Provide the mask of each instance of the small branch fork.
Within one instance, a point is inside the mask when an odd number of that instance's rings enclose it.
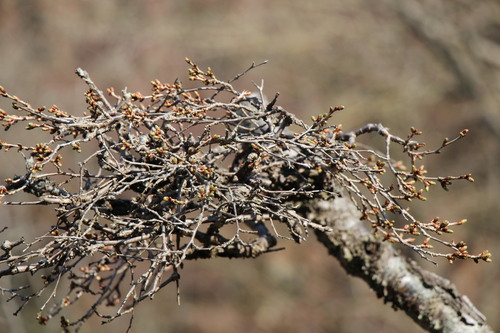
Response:
[[[6,130],[24,123],[26,130],[39,130],[50,137],[44,142],[32,145],[0,142],[3,155],[12,150],[23,155],[26,166],[26,174],[7,179],[0,187],[0,197],[6,204],[54,205],[58,220],[47,233],[31,242],[22,240],[2,242],[0,260],[0,277],[26,273],[38,274],[44,285],[33,293],[23,286],[1,289],[24,303],[48,292],[47,302],[41,310],[38,320],[44,323],[81,299],[91,299],[90,309],[75,320],[61,320],[64,327],[78,326],[94,314],[108,322],[130,312],[144,299],[151,298],[165,286],[175,282],[178,288],[179,271],[185,261],[213,257],[252,258],[275,250],[279,238],[303,242],[310,229],[323,233],[332,229],[307,216],[311,200],[334,200],[345,190],[356,203],[362,218],[370,223],[374,234],[385,240],[408,246],[425,258],[444,257],[451,262],[457,259],[491,260],[487,250],[477,255],[469,254],[465,242],[448,242],[440,236],[466,221],[450,222],[435,218],[428,222],[417,221],[403,204],[409,200],[425,200],[423,193],[438,182],[445,189],[455,180],[473,180],[470,175],[439,177],[430,177],[419,160],[429,154],[438,154],[444,147],[467,135],[466,131],[433,150],[421,150],[425,146],[413,139],[421,133],[414,128],[405,140],[393,135],[381,125],[369,124],[353,132],[343,132],[341,127],[327,124],[335,113],[342,110],[342,106],[332,107],[328,113],[314,117],[310,126],[277,104],[279,93],[269,102],[264,100],[263,84],[257,86],[258,94],[237,90],[230,84],[263,63],[252,66],[229,81],[219,80],[210,68],[203,70],[188,58],[189,80],[199,83],[198,87],[184,88],[181,82],[163,83],[157,80],[151,82],[151,95],[122,91],[120,96],[111,88],[102,93],[84,70],[78,69],[76,74],[89,86],[85,96],[88,107],[82,116],[70,115],[56,106],[49,108],[35,108],[0,87],[0,96],[13,101],[14,115],[0,109],[0,118]],[[358,138],[373,131],[386,139],[385,153],[356,147]],[[87,153],[76,166],[66,165],[63,157],[68,152],[78,154],[89,147],[99,147]],[[392,145],[402,148],[409,161],[407,167],[392,158]],[[37,196],[37,201],[6,201],[21,191]],[[447,254],[432,251],[432,243],[443,244],[451,250]],[[101,307],[116,306],[115,315],[104,315]],[[66,294],[60,287],[63,276],[70,284]],[[286,226],[287,234],[279,234],[277,224]],[[396,224],[395,217],[403,217],[403,225]]]

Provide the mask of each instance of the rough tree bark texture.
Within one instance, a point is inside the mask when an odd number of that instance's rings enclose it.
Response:
[[[450,281],[421,268],[413,261],[405,257],[390,244],[374,237],[359,220],[359,212],[349,198],[340,197],[334,200],[317,202],[315,207],[311,207],[310,218],[332,228],[331,232],[316,232],[317,239],[326,246],[330,254],[337,258],[347,273],[361,278],[386,302],[390,302],[394,308],[403,310],[419,325],[430,332],[464,333],[469,332],[494,332],[487,324],[485,317],[477,310],[466,296],[460,294]]]

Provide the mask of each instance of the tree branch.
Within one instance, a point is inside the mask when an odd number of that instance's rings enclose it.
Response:
[[[413,261],[405,257],[389,243],[383,242],[367,230],[359,220],[359,212],[348,197],[340,197],[333,200],[315,202],[311,210],[309,218],[331,228],[329,232],[315,231],[318,240],[327,248],[329,253],[337,258],[348,274],[362,278],[379,297],[392,304],[393,308],[402,310],[423,328],[431,332],[494,332],[487,324],[484,316],[474,306],[466,296],[460,294],[450,281],[420,267]]]
[[[434,332],[466,332],[478,328],[488,331],[484,317],[447,281],[422,270],[395,251],[388,243],[401,243],[425,258],[440,257],[452,262],[459,259],[491,262],[491,253],[470,254],[465,241],[448,241],[442,237],[467,220],[452,222],[436,218],[421,222],[411,215],[405,202],[426,199],[423,194],[439,183],[445,189],[455,180],[474,181],[470,175],[430,177],[420,160],[467,136],[467,129],[454,139],[445,139],[438,148],[423,150],[424,145],[412,139],[422,133],[413,127],[406,138],[393,135],[383,125],[369,124],[351,132],[343,132],[341,125],[327,124],[334,113],[343,109],[341,105],[312,118],[311,126],[276,104],[277,94],[270,104],[264,98],[261,83],[258,94],[236,90],[230,83],[219,80],[210,68],[205,71],[188,59],[189,79],[200,83],[200,87],[185,89],[177,79],[173,84],[152,81],[151,96],[123,91],[121,97],[108,88],[109,102],[83,69],[76,72],[90,87],[85,95],[88,106],[84,116],[69,115],[58,107],[35,109],[0,86],[0,96],[13,102],[13,114],[0,110],[0,120],[6,129],[25,123],[25,130],[40,130],[52,136],[44,142],[29,146],[0,141],[0,150],[16,150],[26,161],[25,175],[6,179],[0,187],[0,202],[6,197],[5,204],[28,204],[9,200],[14,194],[24,191],[38,198],[34,204],[52,205],[57,213],[57,221],[47,232],[31,242],[5,240],[0,247],[0,277],[36,273],[43,281],[43,286],[31,294],[24,292],[25,286],[1,289],[24,304],[51,291],[37,317],[41,324],[60,314],[62,328],[78,326],[94,314],[108,322],[131,312],[141,302],[152,297],[172,281],[178,284],[179,270],[185,261],[215,257],[248,258],[274,251],[279,239],[302,241],[312,229],[350,274],[364,278],[381,298],[404,310],[422,326]],[[357,147],[357,138],[368,133],[378,133],[385,141],[385,151]],[[92,305],[74,321],[67,321],[61,312],[81,299],[92,300]],[[71,150],[79,153],[90,147],[99,147],[78,161],[78,173],[64,162],[62,153]],[[401,149],[408,162],[394,160],[392,151]],[[59,280],[69,278],[70,286],[63,295]],[[105,315],[101,308],[115,306],[114,315]],[[448,249],[442,253],[432,250],[435,243]],[[360,218],[371,228],[371,232],[362,228]],[[286,232],[278,232],[277,224],[285,226]],[[297,125],[297,134],[287,127]],[[342,198],[347,192],[352,202]]]

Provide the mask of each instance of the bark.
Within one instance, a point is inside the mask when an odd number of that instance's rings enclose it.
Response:
[[[405,257],[389,243],[383,242],[371,233],[358,218],[359,212],[349,198],[340,197],[334,200],[316,202],[315,207],[311,207],[310,218],[332,228],[329,232],[316,232],[317,239],[327,248],[329,253],[337,258],[347,273],[361,278],[376,292],[377,296],[392,304],[393,308],[402,310],[424,329],[430,332],[451,332],[455,333],[476,332],[494,332],[487,324],[485,317],[479,312],[465,295],[461,295],[450,281],[420,267],[413,261]]]

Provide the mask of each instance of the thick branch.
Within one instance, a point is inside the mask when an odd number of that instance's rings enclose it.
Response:
[[[326,246],[330,254],[337,258],[348,274],[363,278],[376,293],[378,297],[383,297],[385,302],[391,302],[394,308],[403,310],[416,322],[422,327],[430,332],[494,332],[487,324],[484,316],[477,310],[466,296],[460,294],[451,282],[431,272],[424,270],[413,261],[403,256],[388,243],[374,237],[359,220],[359,212],[348,198],[341,197],[330,201],[321,201],[316,203],[316,207],[311,207],[311,218],[320,222],[332,228],[331,232],[316,231],[317,239]]]

